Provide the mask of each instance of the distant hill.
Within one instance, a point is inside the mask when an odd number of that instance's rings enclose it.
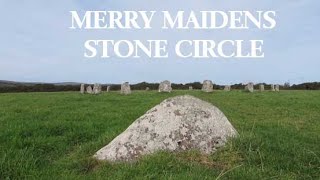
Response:
[[[32,83],[22,82],[18,82],[10,81],[0,80],[0,87],[12,87],[24,85],[22,86],[28,86],[38,84],[36,83]]]
[[[31,86],[43,84],[43,85],[46,84],[58,86],[68,86],[79,85],[82,83],[73,82],[69,82],[55,83],[51,83],[35,82],[18,82],[12,81],[0,80],[0,87],[9,87],[26,86]]]
[[[73,82],[65,82],[61,83],[52,83],[57,86],[62,86],[75,85],[80,86],[81,83]]]

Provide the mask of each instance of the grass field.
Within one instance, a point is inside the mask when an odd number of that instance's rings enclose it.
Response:
[[[98,96],[82,95],[76,92],[42,93],[0,94],[0,179],[320,179],[320,91],[283,91],[279,93],[265,92],[246,93],[238,91],[226,92],[220,91],[208,94],[197,91],[179,91],[169,94],[162,94],[155,92],[144,92],[140,91],[128,96],[121,96],[117,92],[107,93]],[[239,132],[240,137],[229,142],[226,147],[209,156],[202,155],[196,151],[174,154],[162,152],[143,158],[137,162],[128,164],[112,164],[91,159],[93,154],[123,131],[136,119],[142,115],[149,109],[169,97],[183,94],[190,94],[212,103],[221,109]]]

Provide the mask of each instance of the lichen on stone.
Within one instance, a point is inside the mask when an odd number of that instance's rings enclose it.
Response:
[[[135,160],[144,155],[151,154],[160,151],[171,151],[176,152],[195,149],[207,154],[217,151],[215,150],[224,145],[228,139],[237,135],[236,131],[227,118],[219,109],[209,103],[191,96],[186,95],[167,99],[158,105],[151,109],[145,114],[139,118],[122,133],[106,146],[99,150],[94,156],[99,160],[118,161],[130,161]]]

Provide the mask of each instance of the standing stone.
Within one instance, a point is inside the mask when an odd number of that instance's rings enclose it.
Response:
[[[93,94],[100,94],[101,92],[101,85],[99,84],[94,84],[93,90]]]
[[[130,86],[128,82],[126,82],[122,84],[121,87],[121,92],[119,93],[126,95],[131,94],[131,90]]]
[[[211,80],[206,80],[203,82],[202,91],[207,92],[213,92],[213,84]]]
[[[275,91],[275,87],[274,84],[271,84],[271,91]]]
[[[275,91],[278,92],[280,91],[280,86],[279,85],[275,85]]]
[[[260,91],[263,92],[265,90],[264,85],[261,84],[259,87]]]
[[[189,90],[193,90],[193,87],[191,86],[189,86]]]
[[[249,82],[245,88],[246,91],[249,92],[254,92],[254,85],[251,81],[250,84]]]
[[[84,94],[85,92],[85,84],[81,84],[80,91],[81,94]]]
[[[224,91],[231,91],[231,87],[232,86],[229,85],[225,86]]]
[[[151,89],[148,87],[146,87],[146,91],[149,91]]]
[[[93,91],[91,86],[88,86],[86,89],[86,90],[88,94],[93,94]]]
[[[99,84],[99,89],[98,87],[99,93],[102,93],[102,86],[103,85]]]
[[[170,93],[172,91],[171,82],[167,80],[162,82],[161,82],[159,86],[159,92],[166,92]]]
[[[110,91],[111,86],[107,86],[107,92],[111,92]]]

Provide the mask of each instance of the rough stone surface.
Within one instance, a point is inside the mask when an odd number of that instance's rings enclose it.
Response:
[[[254,84],[251,82],[247,84],[245,88],[246,91],[250,92],[254,92]]]
[[[162,82],[161,82],[159,86],[159,92],[169,92],[170,93],[172,91],[171,82],[167,80]]]
[[[96,95],[101,93],[102,88],[100,84],[94,84],[93,90],[93,94],[97,94]]]
[[[89,94],[93,94],[93,91],[91,86],[89,86],[86,88],[86,92]]]
[[[83,94],[85,93],[85,84],[81,84],[80,89],[80,93]]]
[[[272,83],[271,87],[271,91],[275,91],[275,87]]]
[[[213,84],[211,80],[206,80],[203,82],[202,91],[207,92],[213,92]]]
[[[128,161],[135,160],[144,155],[150,154],[162,150],[172,152],[177,152],[194,149],[206,154],[211,153],[216,151],[216,149],[222,146],[227,142],[228,138],[234,137],[238,134],[234,128],[223,113],[217,108],[211,104],[191,96],[186,95],[167,99],[158,105],[151,109],[145,114],[139,118],[122,133],[106,146],[99,150],[94,156],[96,158],[100,160],[117,161]]]
[[[224,91],[231,91],[231,87],[232,86],[228,85],[224,87]]]
[[[103,85],[99,84],[99,88],[98,89],[101,94],[102,91],[102,86]]]
[[[121,87],[121,92],[119,93],[126,95],[131,94],[131,90],[130,86],[128,82],[126,82],[122,84]]]
[[[148,87],[146,87],[146,91],[149,91],[151,89]]]
[[[107,92],[111,92],[110,91],[111,86],[107,86]]]
[[[260,91],[263,92],[265,90],[264,85],[260,85],[259,88]]]
[[[280,86],[279,85],[275,85],[275,91],[278,92],[280,91]]]
[[[193,87],[191,86],[189,86],[189,90],[193,90]]]

